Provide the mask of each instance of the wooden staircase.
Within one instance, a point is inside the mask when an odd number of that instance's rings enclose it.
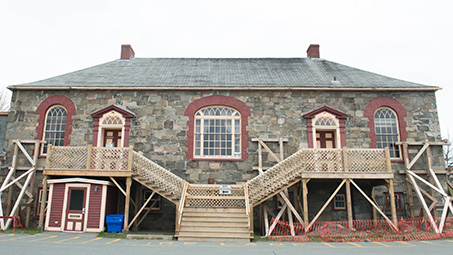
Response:
[[[177,235],[179,241],[204,241],[227,242],[249,242],[252,237],[249,230],[248,216],[245,208],[185,208],[183,214],[179,232]]]
[[[218,185],[189,185],[185,198],[179,226],[176,235],[180,241],[203,241],[226,242],[249,242],[253,235],[251,231],[251,223],[252,219],[247,211],[250,207],[246,206],[247,201],[243,187],[233,187],[231,194],[220,194]]]
[[[142,176],[137,176],[133,177],[133,179],[142,185],[146,187],[155,192],[166,199],[175,204],[178,204],[180,199],[173,194],[165,190],[161,187],[150,181],[146,178]]]

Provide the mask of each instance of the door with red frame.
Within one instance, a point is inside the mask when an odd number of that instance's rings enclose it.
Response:
[[[104,147],[122,147],[122,131],[120,130],[106,129],[104,132]]]
[[[335,139],[335,132],[333,131],[316,131],[316,138],[317,148],[336,148]]]
[[[64,230],[67,231],[83,231],[84,229],[85,212],[86,208],[87,187],[69,187],[68,192],[67,206],[66,213],[66,218]]]

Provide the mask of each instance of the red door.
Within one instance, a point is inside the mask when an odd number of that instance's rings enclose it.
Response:
[[[66,214],[66,221],[64,230],[69,231],[83,231],[84,229],[85,210],[87,189],[86,187],[70,187],[68,191],[68,198]]]
[[[106,129],[104,133],[104,147],[121,147],[122,145],[122,136],[121,138],[122,133],[121,130],[114,130]]]
[[[318,131],[317,130],[316,135],[317,148],[336,148],[335,141],[335,132],[333,131]]]

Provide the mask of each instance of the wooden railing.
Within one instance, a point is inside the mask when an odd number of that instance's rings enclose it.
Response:
[[[252,179],[247,182],[249,201],[251,205],[255,205],[259,201],[278,191],[283,187],[297,178],[302,176],[303,172],[330,173],[359,173],[366,174],[387,173],[392,170],[389,167],[390,158],[385,149],[351,149],[345,148],[343,149],[302,149],[266,171],[262,174]]]
[[[46,164],[46,170],[77,170],[106,171],[127,171],[136,173],[145,178],[151,183],[157,186],[162,190],[172,194],[179,199],[181,196],[182,189],[185,182],[186,181],[138,153],[133,151],[132,147],[124,147],[126,148],[117,147],[113,148],[109,147],[94,147],[90,146],[80,147],[69,147],[65,146],[57,147],[53,147],[49,145]]]

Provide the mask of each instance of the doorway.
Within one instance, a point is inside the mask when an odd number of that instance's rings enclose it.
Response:
[[[335,131],[324,131],[316,130],[316,142],[317,148],[330,148],[328,149],[336,148],[335,137]]]
[[[104,147],[122,147],[122,132],[121,130],[107,129],[105,130],[104,131]]]
[[[66,214],[66,221],[64,231],[83,231],[84,229],[85,213],[87,189],[86,187],[68,187],[68,198]]]

